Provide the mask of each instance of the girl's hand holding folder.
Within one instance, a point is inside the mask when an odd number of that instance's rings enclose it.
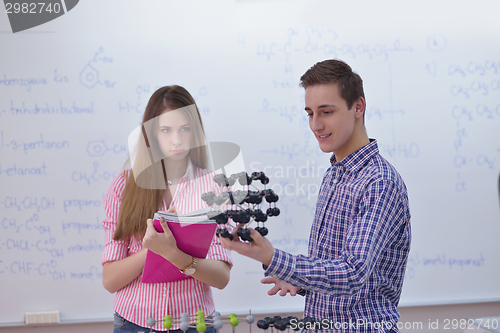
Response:
[[[153,224],[153,219],[147,219],[147,227],[145,235],[143,239],[143,246],[153,252],[162,256],[170,262],[175,263],[175,258],[181,255],[182,252],[178,249],[176,239],[172,234],[164,218],[162,216],[160,219],[160,223],[164,231],[163,233],[157,232]]]

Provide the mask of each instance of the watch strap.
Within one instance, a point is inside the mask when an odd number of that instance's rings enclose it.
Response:
[[[181,273],[185,274],[186,270],[190,269],[191,268],[196,268],[197,264],[197,261],[195,257],[194,256],[190,256],[192,257],[192,262],[187,266],[181,269],[180,270]]]

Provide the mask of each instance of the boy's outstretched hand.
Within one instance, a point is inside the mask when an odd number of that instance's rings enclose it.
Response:
[[[292,297],[297,295],[297,291],[302,288],[296,287],[288,283],[280,280],[272,276],[269,276],[264,278],[260,281],[263,284],[270,284],[274,283],[274,286],[268,291],[268,295],[274,295],[278,293],[278,291],[280,296],[285,296],[289,293]]]

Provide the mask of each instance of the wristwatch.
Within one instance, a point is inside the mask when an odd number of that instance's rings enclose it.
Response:
[[[180,272],[184,274],[189,276],[195,273],[197,265],[197,261],[195,257],[193,256],[192,255],[192,260],[191,264],[182,269],[180,269]]]

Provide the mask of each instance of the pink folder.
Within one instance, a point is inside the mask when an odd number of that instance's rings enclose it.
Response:
[[[167,221],[168,226],[176,240],[178,248],[182,251],[197,258],[205,258],[213,238],[217,224],[213,222],[188,223]],[[193,278],[180,272],[178,268],[161,256],[149,250],[148,250],[141,281],[144,283],[162,283],[175,281],[184,279]],[[154,226],[158,232],[163,233],[163,229],[160,224],[159,220],[155,213]]]

